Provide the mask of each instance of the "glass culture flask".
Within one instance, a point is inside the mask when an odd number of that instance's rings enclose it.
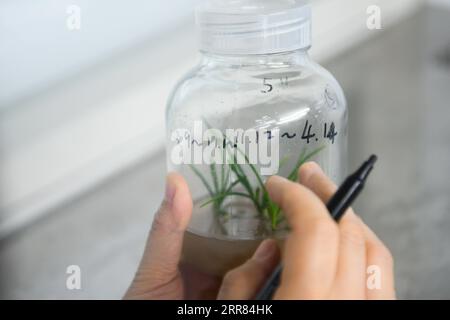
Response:
[[[275,238],[282,241],[289,228],[279,207],[270,200],[263,184],[272,175],[280,175],[296,181],[299,166],[308,161],[316,161],[336,183],[340,183],[346,168],[347,117],[346,101],[342,89],[333,76],[309,57],[308,50],[311,46],[311,8],[302,1],[290,0],[211,0],[199,7],[196,15],[200,41],[201,60],[176,86],[169,100],[166,114],[168,170],[182,174],[188,182],[194,203],[193,215],[183,243],[183,262],[201,272],[220,278],[229,270],[241,264],[252,255],[259,243],[266,238]]]

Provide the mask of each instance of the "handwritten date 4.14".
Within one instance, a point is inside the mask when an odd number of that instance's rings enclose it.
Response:
[[[323,126],[323,138],[325,139],[329,139],[334,145],[336,137],[338,135],[338,131],[337,133],[336,128],[334,121],[330,123],[324,123]],[[303,129],[302,136],[300,137],[306,141],[308,145],[312,140],[318,141],[319,139],[316,134],[312,130],[312,125],[308,123],[310,122],[307,120]]]
[[[315,141],[319,141],[320,138],[329,139],[333,145],[334,144],[338,133],[334,122],[328,123],[323,124],[323,130],[319,135],[313,128],[313,126],[307,119],[302,130],[301,139],[306,141],[307,145],[308,144]],[[297,138],[297,133],[293,132],[288,132],[286,131],[281,133],[282,138],[292,139]],[[273,138],[272,137],[272,131],[267,132],[269,139]]]

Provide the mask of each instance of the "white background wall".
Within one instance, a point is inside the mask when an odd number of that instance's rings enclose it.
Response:
[[[194,0],[173,0],[166,2],[142,0],[126,1],[7,0],[0,3],[0,86],[0,103],[3,107],[0,117],[0,237],[31,221],[49,210],[85,191],[119,171],[162,149],[164,138],[164,112],[166,99],[176,81],[198,58],[194,34],[192,13]],[[380,31],[369,31],[366,27],[366,8],[375,3],[381,7],[384,29],[395,23],[420,5],[421,0],[313,0],[313,56],[320,61],[329,59],[362,40],[375,35]],[[77,2],[82,10],[82,29],[78,32],[70,32],[65,28],[66,6]]]
[[[16,99],[39,91],[56,82],[83,71],[116,53],[148,40],[152,37],[172,30],[185,20],[192,19],[192,8],[199,0],[172,0],[165,2],[154,0],[134,0],[130,1],[116,0],[1,0],[0,5],[0,71],[0,85],[0,106],[4,107]],[[78,32],[70,32],[66,26],[67,10],[71,4],[81,7],[82,29]]]

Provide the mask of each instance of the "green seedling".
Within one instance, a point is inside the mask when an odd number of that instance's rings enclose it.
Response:
[[[246,198],[250,200],[259,214],[270,223],[271,230],[276,231],[278,226],[283,220],[283,216],[280,207],[273,202],[270,198],[262,177],[255,166],[249,162],[248,157],[238,148],[236,150],[244,155],[246,164],[238,164],[236,154],[233,155],[232,161],[226,161],[230,163],[220,165],[220,172],[218,175],[217,168],[219,165],[213,164],[209,165],[209,172],[213,183],[209,183],[205,176],[195,167],[191,164],[191,168],[200,179],[210,195],[210,199],[201,205],[203,207],[212,203],[215,212],[220,215],[226,215],[227,212],[223,210],[223,202],[229,197],[234,196]],[[324,149],[323,146],[309,153],[304,149],[300,155],[294,167],[286,179],[293,181],[297,179],[299,168],[305,163],[314,157]],[[249,175],[244,169],[245,165],[249,165],[251,173],[255,176],[257,183],[256,187],[252,185]],[[286,158],[281,161],[280,167],[286,162]],[[237,186],[240,186],[240,192],[235,190]],[[229,150],[227,146],[227,155],[230,156]],[[229,178],[233,176],[234,179]]]

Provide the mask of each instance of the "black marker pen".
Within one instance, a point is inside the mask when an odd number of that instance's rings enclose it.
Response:
[[[327,207],[331,215],[336,222],[338,222],[360,193],[362,190],[367,179],[377,160],[377,156],[372,155],[357,171],[348,177],[329,201]],[[257,300],[269,300],[272,298],[275,291],[279,285],[282,268],[281,264],[276,267],[276,268],[261,290],[255,298]]]

